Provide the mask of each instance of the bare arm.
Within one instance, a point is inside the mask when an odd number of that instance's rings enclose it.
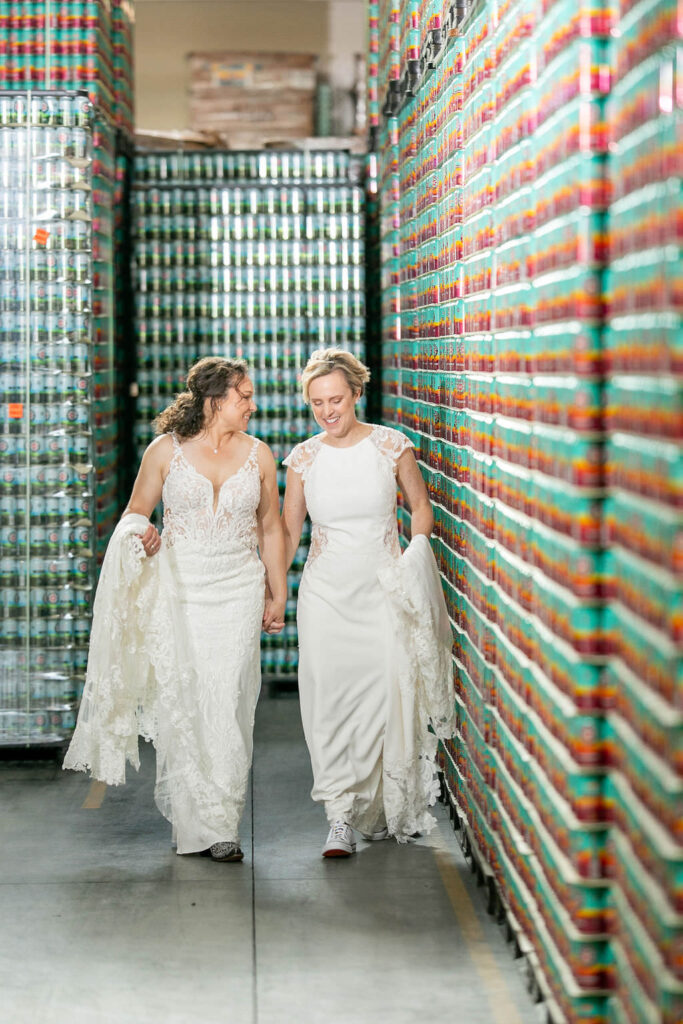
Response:
[[[302,475],[290,468],[287,473],[285,494],[283,506],[282,523],[284,531],[285,558],[287,569],[291,566],[300,541],[301,535],[307,512]]]
[[[149,518],[161,499],[164,475],[170,456],[171,440],[167,437],[163,436],[154,440],[145,451],[129,502],[122,515],[133,513],[139,514]],[[151,524],[141,538],[146,554],[150,557],[159,550],[160,544],[158,530]]]
[[[407,449],[399,458],[397,464],[397,479],[411,512],[411,537],[421,534],[430,537],[433,529],[433,513],[426,486],[423,479],[416,459],[412,449]]]
[[[266,445],[259,445],[259,465],[262,475],[261,498],[257,512],[257,528],[259,548],[266,571],[267,597],[262,627],[268,632],[279,632],[284,626],[284,618],[287,595],[286,571],[283,533],[280,519],[276,467],[272,453]]]

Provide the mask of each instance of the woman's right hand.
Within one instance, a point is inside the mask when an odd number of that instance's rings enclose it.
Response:
[[[279,633],[284,629],[285,621],[285,614],[286,598],[276,600],[267,594],[265,602],[262,625],[262,629],[270,635]]]
[[[160,534],[154,525],[150,524],[144,534],[141,535],[141,540],[147,557],[151,557],[160,551],[161,541]]]

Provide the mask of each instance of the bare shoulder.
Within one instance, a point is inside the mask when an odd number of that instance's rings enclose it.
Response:
[[[413,444],[405,439],[403,434],[402,436],[403,440],[397,441],[397,464],[415,463],[417,466],[417,458],[415,452],[415,448]]]
[[[259,439],[256,451],[257,460],[260,468],[264,471],[275,467],[275,458],[269,445]]]
[[[162,434],[155,438],[147,447],[143,455],[143,462],[150,466],[157,466],[161,467],[168,464],[172,456],[173,450],[173,441],[170,434]]]

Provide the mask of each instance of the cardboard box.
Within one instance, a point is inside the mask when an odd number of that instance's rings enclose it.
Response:
[[[189,54],[190,89],[189,93],[190,127],[195,131],[217,132],[225,145],[258,148],[269,142],[289,140],[313,135],[316,79],[316,56],[304,54],[207,52]]]

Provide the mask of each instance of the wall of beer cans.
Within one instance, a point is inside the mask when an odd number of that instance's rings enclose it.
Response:
[[[38,0],[32,3],[0,2],[0,176],[2,183],[0,218],[0,406],[0,470],[2,482],[0,517],[0,604],[3,612],[0,645],[0,745],[64,745],[69,739],[83,682],[97,565],[120,510],[124,472],[121,447],[122,344],[114,346],[114,324],[121,324],[121,275],[115,292],[115,267],[125,215],[119,153],[123,139],[132,132],[132,42],[133,4],[128,0]]]
[[[683,107],[680,9],[670,2],[623,3],[609,54],[613,82],[606,106],[610,134],[608,236],[608,260],[604,282],[605,322],[603,337],[605,458],[604,540],[608,547],[606,634],[611,656],[603,685],[609,700],[608,724],[613,752],[607,792],[612,827],[607,842],[607,868],[612,881],[610,911],[618,1020],[659,1018],[671,1022],[683,1016],[683,931],[681,757],[681,693],[682,591],[680,549],[682,517],[683,413],[681,366],[682,265],[681,178],[683,171]]]
[[[683,1018],[683,937],[681,799],[681,479],[683,424],[681,393],[681,120],[680,11],[675,1],[502,0],[465,7],[413,0],[380,0],[370,4],[370,67],[377,67],[384,417],[413,438],[435,504],[437,553],[454,630],[458,734],[441,752],[445,787],[466,848],[502,909],[550,1021],[586,1024],[673,1024]]]
[[[112,405],[112,306],[111,205],[114,176],[112,130],[96,119],[90,100],[81,93],[0,93],[3,125],[0,129],[0,177],[2,181],[0,221],[0,389],[3,414],[0,423],[0,461],[2,488],[0,515],[0,596],[3,622],[0,646],[0,744],[61,743],[71,730],[85,664],[96,561],[117,513],[110,489],[110,472],[116,461],[116,428]]]
[[[313,349],[338,344],[362,358],[365,354],[364,195],[362,172],[347,152],[227,152],[209,150],[181,152],[139,152],[135,158],[133,201],[135,318],[137,345],[137,406],[135,429],[138,459],[153,436],[152,420],[183,389],[186,372],[197,358],[217,354],[245,358],[250,366],[258,407],[249,429],[272,447],[278,466],[295,443],[317,430],[300,395],[299,375]],[[281,636],[263,637],[263,672],[268,677],[295,677],[298,657],[295,616],[296,596],[309,541],[306,536],[293,564],[285,631]],[[284,468],[279,468],[279,483],[284,486]]]
[[[16,89],[85,91],[104,119],[133,134],[133,46],[134,0],[34,0],[27,2],[0,0],[0,91]]]

